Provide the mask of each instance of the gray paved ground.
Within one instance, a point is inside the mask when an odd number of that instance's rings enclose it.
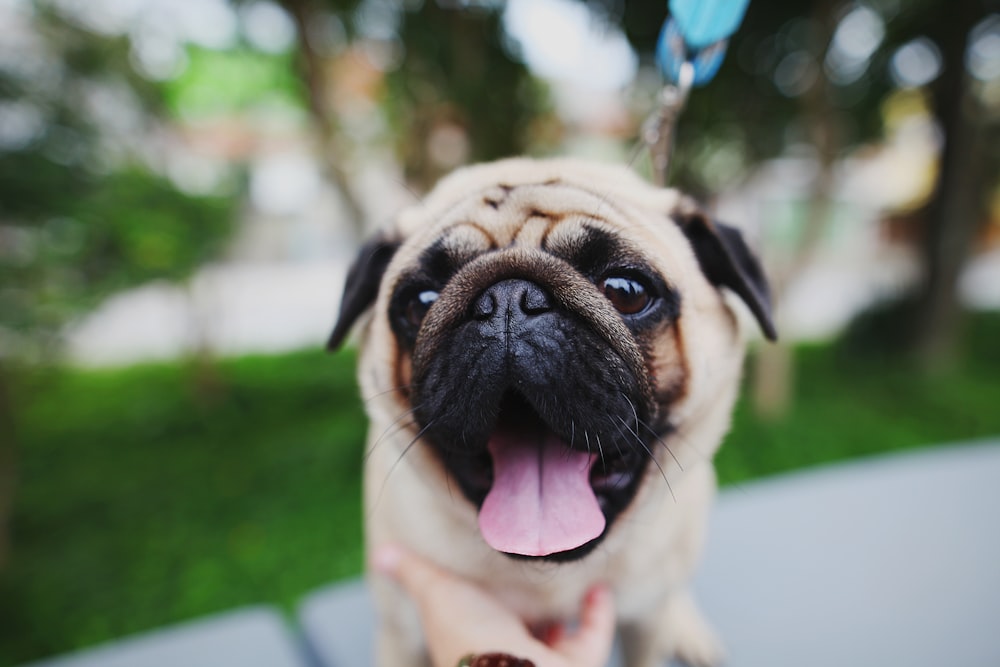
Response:
[[[722,497],[715,512],[705,560],[696,581],[696,591],[730,651],[731,667],[770,666],[1000,666],[1000,441],[885,457],[797,474],[728,491]]]
[[[694,585],[703,608],[727,644],[730,667],[923,666],[996,667],[1000,659],[1000,439],[882,457],[787,475],[729,489],[722,494],[713,515],[706,555]],[[245,667],[365,667],[371,663],[372,607],[362,581],[324,588],[304,598],[297,612],[307,651],[275,612],[262,607],[246,609],[166,629],[31,666],[38,667],[145,667],[231,665]]]
[[[33,663],[29,667],[287,667],[306,667],[305,653],[277,610],[266,607],[247,607],[207,618],[180,624],[41,662]]]

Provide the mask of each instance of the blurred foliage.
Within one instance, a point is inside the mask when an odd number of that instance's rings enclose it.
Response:
[[[299,81],[295,75],[291,53],[272,54],[259,52],[243,46],[229,50],[214,50],[190,45],[185,52],[189,62],[182,73],[163,83],[164,96],[170,110],[176,116],[184,118],[233,115],[260,105],[279,105],[289,108],[303,108]]]
[[[166,108],[162,88],[137,74],[130,61],[128,39],[102,36],[67,21],[42,2],[33,6],[33,52],[25,62],[0,64],[0,104],[14,105],[30,124],[0,148],[0,330],[8,347],[35,353],[55,339],[64,323],[116,290],[153,279],[181,279],[216,253],[231,229],[235,203],[229,198],[186,195],[151,166],[148,139],[159,131]]]
[[[461,10],[453,5],[446,9],[436,2],[426,2],[404,13],[398,36],[406,52],[403,65],[389,74],[385,102],[396,127],[398,151],[408,178],[422,189],[428,188],[458,163],[435,161],[433,144],[437,132],[452,126],[465,136],[469,148],[455,150],[461,162],[481,162],[529,152],[534,123],[547,109],[547,98],[542,85],[533,79],[524,64],[513,59],[501,43],[500,6]]]
[[[66,254],[37,252],[52,235],[40,229],[50,227],[67,236],[79,220],[66,202],[91,198],[91,218],[103,217],[95,205],[113,205],[112,199],[91,194],[115,171],[145,172],[149,180],[146,188],[161,209],[198,206],[198,198],[182,204],[182,195],[146,165],[164,114],[226,117],[268,102],[308,111],[320,132],[317,153],[352,218],[364,217],[354,189],[352,164],[386,136],[352,136],[358,121],[340,117],[351,113],[336,80],[352,69],[339,60],[354,47],[372,56],[367,64],[379,71],[380,110],[389,121],[389,134],[408,179],[419,191],[432,183],[455,164],[538,150],[539,127],[552,127],[545,86],[534,79],[505,42],[501,31],[502,4],[410,0],[280,0],[299,41],[279,54],[256,50],[244,35],[227,48],[184,46],[186,65],[165,81],[152,81],[137,64],[129,36],[109,37],[64,18],[65,6],[41,0],[31,3],[39,47],[30,64],[0,67],[0,100],[15,100],[43,123],[26,145],[0,149],[0,261],[10,283],[36,277],[42,271],[10,268],[16,265],[56,263]],[[846,0],[752,2],[718,77],[708,86],[695,90],[679,129],[677,184],[704,196],[789,146],[813,143],[826,163],[881,132],[882,105],[895,86],[888,63],[900,45],[925,34],[940,45],[946,57],[955,31],[947,29],[948,4],[940,0],[873,0],[863,6]],[[648,69],[667,3],[585,0],[597,22],[621,26]],[[836,76],[828,63],[834,35],[851,12],[874,11],[884,33],[851,76]],[[207,250],[217,249],[228,225],[202,225],[200,216],[178,215],[176,244],[192,242]],[[120,285],[151,273],[129,269],[136,254],[105,255],[109,273],[122,264]],[[926,89],[928,100],[948,83],[969,78],[946,60],[946,70]],[[995,10],[996,0],[971,0],[963,5],[962,20],[968,22]],[[1,298],[19,302],[19,327],[27,320],[24,295],[7,293]],[[220,201],[203,201],[207,215],[226,216]],[[107,109],[114,105],[125,127],[108,126]],[[162,277],[175,278],[194,266],[181,261]],[[78,278],[73,270],[50,272],[49,281]],[[92,286],[84,280],[65,293],[81,297]],[[983,182],[992,184],[1000,167],[994,157]],[[202,262],[208,254],[178,253],[178,259]],[[54,321],[66,314],[61,306],[39,319]],[[91,291],[103,295],[110,281],[98,281]],[[240,12],[255,4],[232,0]],[[152,196],[157,179],[164,196]],[[80,308],[91,306],[92,299],[80,299]],[[946,206],[930,217],[945,218]]]
[[[65,321],[97,303],[102,297],[130,286],[156,279],[181,279],[215,253],[228,232],[233,203],[225,198],[195,198],[182,194],[162,178],[135,168],[126,168],[83,183],[87,176],[73,173],[70,193],[55,188],[36,217],[22,217],[13,261],[0,262],[0,282],[22,288],[0,291],[0,325],[26,335],[56,334]],[[20,170],[37,155],[7,161],[0,155],[0,166],[16,167],[5,185],[16,188],[17,177],[36,175]]]
[[[373,146],[356,146],[349,135],[350,113],[334,100],[338,84],[328,74],[352,47],[380,77],[378,103],[390,127],[389,138],[409,184],[419,191],[426,190],[446,172],[466,162],[485,161],[530,151],[537,120],[549,111],[544,85],[532,77],[526,66],[504,48],[501,27],[502,3],[415,2],[410,0],[335,1],[283,0],[279,2],[292,18],[298,32],[298,72],[303,95],[331,163],[325,170],[341,196],[352,198],[352,185],[345,172],[353,153]],[[361,215],[360,207],[349,201],[352,217]],[[342,34],[329,28],[334,23]]]
[[[198,389],[200,370],[187,364],[151,365],[115,371],[32,370],[19,375],[18,392],[23,437],[20,496],[13,522],[13,549],[9,568],[0,574],[0,665],[8,665],[235,606],[269,602],[291,609],[302,593],[329,581],[358,573],[361,567],[361,444],[365,430],[350,352],[331,357],[312,352],[274,357],[254,357],[221,362],[210,394]]]
[[[183,192],[161,173],[166,158],[161,141],[169,135],[162,118],[166,110],[161,88],[136,72],[128,38],[102,36],[69,20],[42,1],[22,6],[28,23],[17,52],[8,48],[0,62],[0,194],[0,570],[5,566],[9,540],[8,523],[19,479],[17,442],[20,434],[8,358],[26,357],[45,362],[56,359],[65,324],[117,290],[155,279],[180,280],[218,252],[231,229],[236,205],[230,197],[193,196]]]
[[[769,474],[885,452],[902,450],[925,445],[996,436],[1000,431],[1000,385],[995,380],[1000,370],[1000,356],[995,341],[1000,339],[1000,313],[971,315],[963,340],[963,355],[954,367],[933,376],[914,375],[912,369],[889,350],[876,356],[867,348],[863,355],[844,343],[801,346],[795,349],[794,361],[798,378],[795,388],[794,409],[778,421],[758,416],[753,409],[750,396],[745,394],[735,410],[732,432],[715,460],[721,483],[727,484]]]
[[[899,89],[890,72],[890,60],[901,45],[924,35],[944,42],[950,3],[942,0],[874,0],[861,4],[848,0],[774,0],[750,3],[742,25],[732,37],[725,60],[712,84],[693,90],[678,130],[678,178],[685,187],[703,192],[710,190],[703,170],[706,138],[710,143],[720,139],[738,148],[746,166],[779,155],[793,143],[810,143],[808,98],[814,94],[823,97],[826,117],[821,120],[829,125],[841,152],[881,136],[883,129],[883,105],[889,95]],[[868,58],[856,63],[857,72],[837,76],[826,61],[836,29],[850,12],[859,8],[874,10],[883,22],[884,34]],[[646,63],[651,64],[660,28],[668,14],[666,3],[587,0],[588,5],[596,6],[607,21],[620,24],[634,47]],[[995,0],[968,0],[966,6],[975,17],[984,18],[999,8]],[[940,73],[930,90],[944,81],[968,77],[959,69]]]
[[[218,381],[206,395],[190,377],[197,371],[184,363],[153,365],[114,371],[26,370],[19,374],[18,395],[24,435],[22,497],[14,517],[14,548],[9,569],[0,575],[0,665],[5,666],[240,605],[276,603],[291,611],[302,595],[332,580],[357,575],[362,567],[360,468],[366,424],[353,376],[354,354],[348,350],[331,357],[313,351],[274,357],[251,357],[219,362]],[[777,423],[758,418],[745,400],[738,405],[732,431],[716,460],[722,482],[730,484],[807,465],[1000,433],[1000,387],[995,380],[1000,371],[1000,315],[977,317],[967,339],[968,355],[954,372],[925,383],[897,364],[860,361],[834,347],[804,347],[795,351],[801,374],[794,413]]]
[[[678,132],[675,183],[704,197],[725,182],[716,175],[719,141],[742,170],[794,147],[813,158],[818,168],[809,193],[817,214],[804,216],[801,255],[792,264],[804,265],[817,229],[826,224],[821,213],[833,195],[833,165],[860,144],[881,137],[885,101],[902,87],[917,84],[941,139],[936,180],[927,203],[915,214],[907,234],[917,253],[921,273],[904,297],[912,329],[898,328],[890,349],[924,369],[943,368],[956,361],[962,310],[958,300],[958,282],[988,215],[988,202],[1000,179],[1000,159],[995,148],[1000,140],[1000,110],[971,75],[969,55],[974,31],[1000,9],[996,0],[966,0],[957,4],[942,0],[872,0],[863,4],[848,0],[776,0],[750,4],[743,24],[731,40],[728,57],[711,85],[693,91]],[[662,4],[593,0],[612,19],[620,22],[637,51],[650,60],[666,10]],[[919,41],[938,71],[925,81],[909,84],[894,79],[892,62],[904,47]]]

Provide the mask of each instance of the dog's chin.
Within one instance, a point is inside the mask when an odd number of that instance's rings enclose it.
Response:
[[[635,432],[625,429],[600,433],[592,431],[557,433],[522,394],[511,388],[502,393],[495,423],[486,442],[473,443],[461,433],[452,435],[435,433],[431,443],[440,455],[449,475],[465,496],[480,511],[480,527],[491,546],[513,558],[562,562],[577,560],[589,554],[603,541],[617,517],[626,509],[635,496],[648,469],[651,448],[648,442],[637,448]],[[502,456],[496,443],[517,443],[513,446],[522,451],[528,447],[528,457],[547,458],[552,467],[575,467],[570,476],[585,476],[567,493],[579,496],[566,498],[561,505],[570,522],[584,522],[593,535],[588,539],[571,539],[561,547],[552,547],[559,541],[543,540],[546,544],[534,549],[507,549],[502,541],[491,540],[486,531],[494,524],[485,515],[499,513],[501,522],[516,511],[512,507],[494,508],[496,497],[502,493],[497,487],[508,483],[498,478],[497,466]],[[561,516],[548,521],[558,526],[567,517]],[[561,452],[545,454],[543,450],[554,447],[562,448]],[[580,507],[589,504],[591,508],[589,518],[578,518],[588,513]],[[615,421],[615,416],[608,415],[607,423]],[[604,519],[597,524],[597,513]],[[623,415],[620,423],[628,423]]]

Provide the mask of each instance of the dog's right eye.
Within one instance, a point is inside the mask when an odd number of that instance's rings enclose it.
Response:
[[[599,285],[602,291],[616,309],[623,314],[628,315],[636,314],[646,309],[651,300],[651,296],[644,286],[638,281],[628,277],[616,275],[606,276]]]
[[[419,328],[427,312],[433,303],[437,300],[439,293],[430,289],[420,291],[411,296],[406,305],[404,311],[404,316],[408,325],[416,332]]]

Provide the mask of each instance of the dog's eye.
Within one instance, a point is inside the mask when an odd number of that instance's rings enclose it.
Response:
[[[433,290],[424,290],[415,294],[406,305],[404,314],[407,321],[415,330],[419,329],[420,325],[431,305],[437,300],[439,293]]]
[[[641,312],[649,305],[651,298],[645,287],[639,282],[631,278],[620,276],[607,276],[599,284],[600,289],[618,311],[623,314],[629,315]]]

